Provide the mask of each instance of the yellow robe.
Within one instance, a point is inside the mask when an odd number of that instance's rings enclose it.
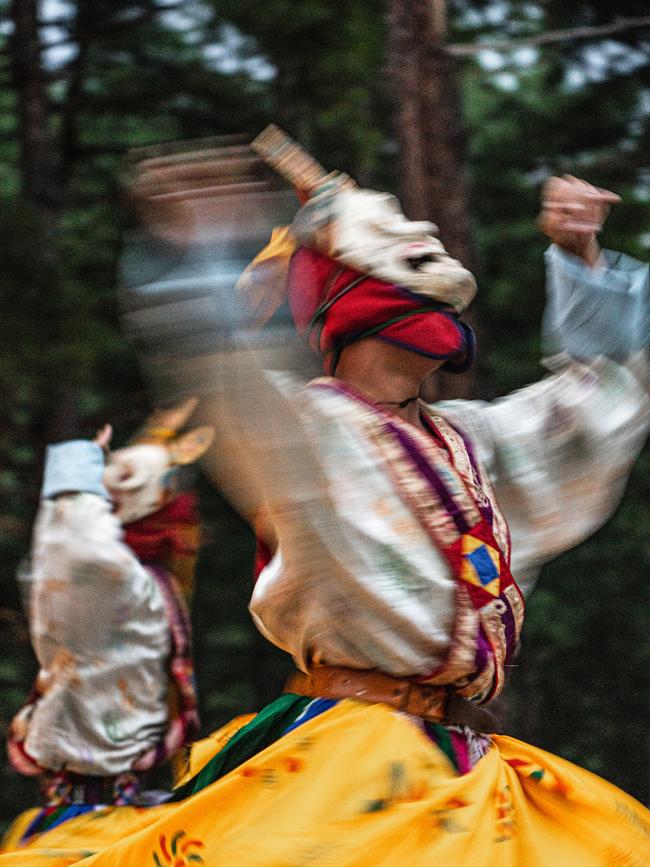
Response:
[[[534,747],[508,737],[494,735],[492,748],[467,775],[458,776],[445,755],[409,718],[384,705],[345,700],[293,730],[231,772],[182,802],[144,809],[128,807],[108,808],[73,819],[39,836],[18,850],[17,841],[34,813],[19,818],[8,835],[0,866],[179,867],[238,865],[289,867],[324,865],[385,865],[389,867],[430,867],[437,864],[473,867],[643,867],[650,864],[650,812],[628,795],[590,773]],[[191,775],[251,717],[242,717],[195,747]]]

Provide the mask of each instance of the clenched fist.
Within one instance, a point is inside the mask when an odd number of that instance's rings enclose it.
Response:
[[[600,252],[597,237],[613,204],[620,202],[620,197],[615,193],[602,189],[569,175],[561,177],[552,177],[545,183],[542,194],[542,208],[539,220],[540,229],[556,244],[568,252],[583,259],[591,267],[597,262]]]

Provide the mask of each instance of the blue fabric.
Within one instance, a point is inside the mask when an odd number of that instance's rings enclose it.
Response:
[[[72,440],[47,447],[44,475],[41,495],[43,499],[55,497],[63,492],[84,492],[96,494],[109,500],[108,494],[102,482],[105,466],[104,455],[100,446],[88,440]]]
[[[31,836],[44,830],[50,830],[77,816],[100,809],[102,805],[70,805],[70,806],[59,808],[53,812],[48,809],[42,809],[28,827],[21,838],[21,843],[27,842]]]
[[[204,351],[228,347],[240,326],[244,326],[247,313],[233,287],[244,269],[260,249],[252,238],[235,240],[228,231],[218,245],[213,242],[195,243],[183,248],[171,245],[145,232],[131,237],[126,245],[121,262],[121,281],[126,290],[122,297],[125,325],[147,360],[155,360],[156,367],[150,371],[153,376],[167,382],[174,371],[169,359],[177,355],[187,357],[188,351],[198,356]]]
[[[499,577],[499,572],[496,567],[484,545],[474,551],[466,555],[467,559],[471,562],[482,585],[486,585],[492,582],[495,578]]]
[[[338,703],[338,699],[330,699],[318,698],[309,703],[309,704],[289,727],[285,730],[284,735],[333,707]]]
[[[577,359],[587,359],[600,355],[622,358],[648,345],[649,303],[649,266],[623,254],[605,250],[601,262],[591,269],[580,259],[553,246],[546,252],[547,280],[547,302],[543,325],[543,339],[545,350],[552,353],[565,352]]]

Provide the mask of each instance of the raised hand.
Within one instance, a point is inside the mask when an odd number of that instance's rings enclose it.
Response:
[[[102,449],[105,455],[108,453],[110,443],[113,433],[113,427],[109,424],[105,424],[97,433],[93,441],[95,444],[99,445]]]
[[[541,230],[556,244],[568,252],[581,258],[592,267],[596,263],[600,255],[600,249],[597,239],[612,205],[620,201],[620,197],[614,193],[594,186],[584,181],[569,175],[558,177],[552,177],[545,183],[542,193],[542,208],[538,222]]]

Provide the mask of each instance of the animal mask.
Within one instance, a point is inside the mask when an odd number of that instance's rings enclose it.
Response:
[[[184,490],[182,468],[195,462],[207,451],[214,437],[214,429],[208,426],[201,426],[179,435],[179,431],[192,414],[198,403],[194,398],[169,410],[156,411],[128,446],[109,454],[104,475],[104,483],[115,505],[116,515],[123,524],[128,524],[160,510]]]
[[[270,125],[251,144],[252,149],[270,166],[297,190],[302,205],[289,230],[297,245],[315,250],[347,267],[389,284],[405,287],[409,291],[448,306],[460,314],[474,298],[476,287],[474,276],[456,260],[449,256],[436,234],[437,228],[431,222],[407,220],[397,199],[393,195],[360,188],[346,175],[338,172],[328,173],[309,153],[276,126]]]
[[[262,158],[295,187],[303,204],[290,227],[275,232],[270,243],[242,274],[237,287],[251,312],[251,322],[257,327],[263,325],[287,296],[296,326],[322,356],[326,372],[333,374],[341,351],[352,342],[371,336],[444,363],[445,368],[459,373],[471,363],[474,352],[474,332],[457,318],[475,296],[476,284],[473,275],[446,252],[431,222],[407,220],[395,196],[360,188],[346,175],[326,172],[308,153],[278,128],[270,126],[250,145]]]
[[[343,265],[386,283],[404,287],[416,295],[442,303],[461,313],[472,300],[476,292],[476,285],[473,275],[447,253],[442,243],[435,235],[437,230],[433,223],[409,221],[401,210],[398,200],[392,195],[354,187],[347,178],[339,181],[335,178],[327,180],[317,189],[295,217],[291,231],[299,245],[315,249]]]

